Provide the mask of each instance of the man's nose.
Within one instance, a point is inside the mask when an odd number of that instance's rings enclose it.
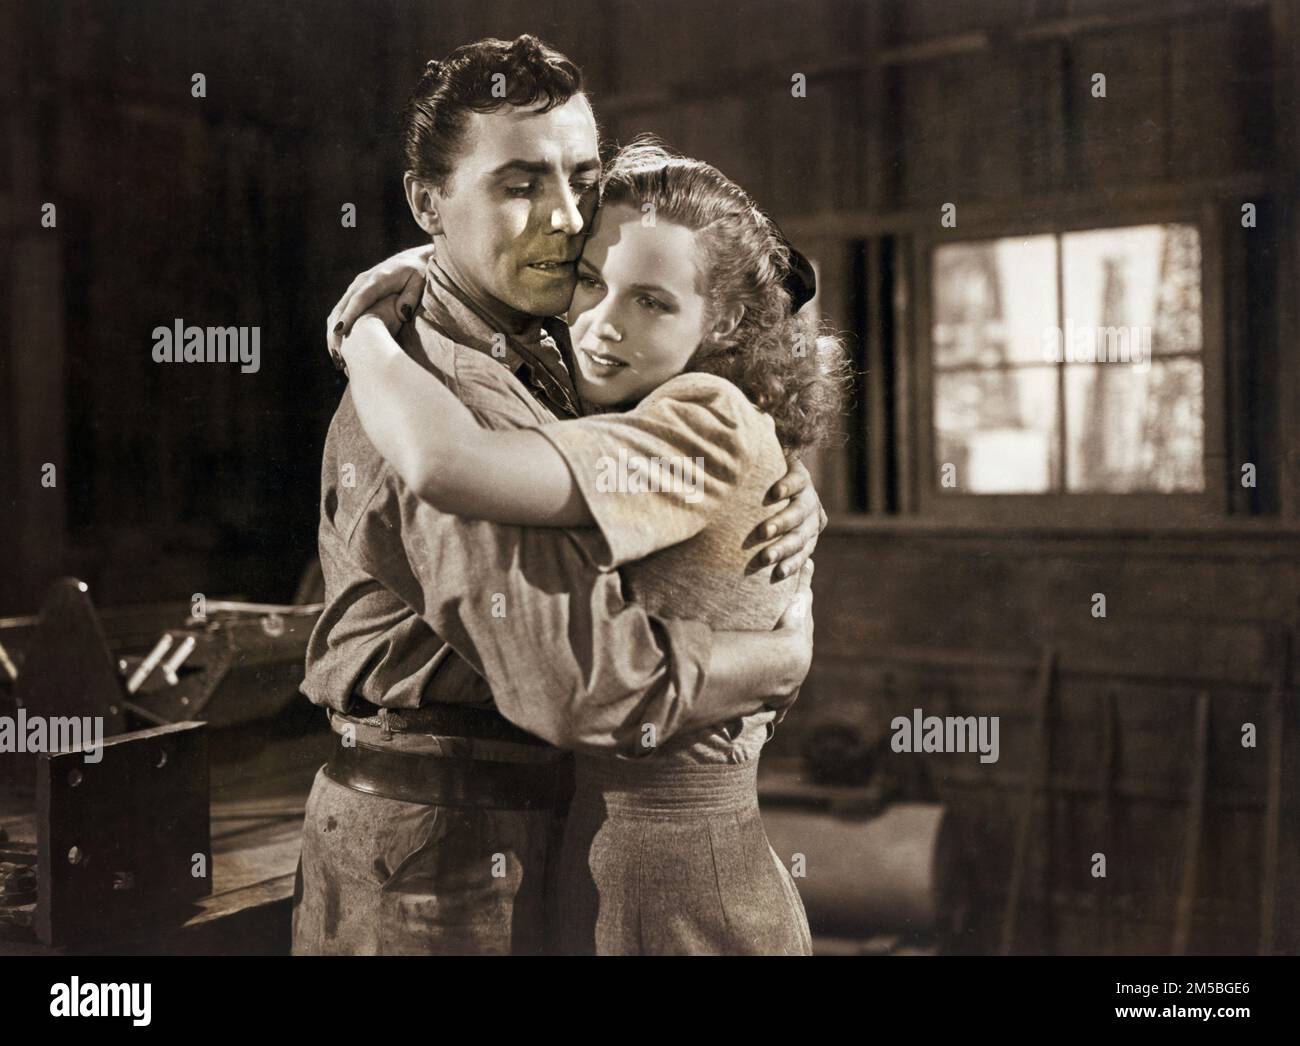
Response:
[[[553,231],[559,231],[571,236],[576,235],[582,231],[584,224],[583,216],[579,207],[580,198],[567,185],[560,189],[559,197],[554,206],[551,215],[551,227]]]

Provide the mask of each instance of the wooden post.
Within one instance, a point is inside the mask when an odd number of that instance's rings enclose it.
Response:
[[[1276,681],[1269,693],[1267,715],[1267,788],[1261,876],[1259,955],[1270,955],[1274,952],[1277,917],[1277,890],[1281,811],[1283,802],[1284,704],[1291,673],[1291,635],[1289,626],[1284,625],[1279,631],[1278,671]]]
[[[1188,792],[1188,810],[1185,829],[1181,887],[1177,902],[1176,917],[1172,951],[1173,955],[1186,955],[1190,936],[1196,895],[1207,780],[1210,707],[1210,693],[1203,691],[1196,695],[1193,748],[1193,763]]]
[[[1020,901],[1026,869],[1029,835],[1032,826],[1034,806],[1040,790],[1044,790],[1049,771],[1050,703],[1056,660],[1056,648],[1049,646],[1044,648],[1039,667],[1035,691],[1035,754],[1034,768],[1026,781],[1022,792],[1011,872],[1011,879],[1004,914],[1000,955],[1010,955],[1014,949]],[[1050,838],[1047,843],[1050,856]],[[1051,904],[1050,895],[1046,903]]]
[[[1114,788],[1117,760],[1116,724],[1117,718],[1115,690],[1108,689],[1101,703],[1100,719],[1102,754],[1099,766],[1099,786],[1101,797],[1102,853],[1107,857],[1107,878],[1103,883],[1099,899],[1098,913],[1103,954],[1115,954],[1116,935],[1114,925],[1113,885],[1109,876],[1111,863],[1115,857],[1114,842],[1118,835],[1113,825],[1114,812]]]

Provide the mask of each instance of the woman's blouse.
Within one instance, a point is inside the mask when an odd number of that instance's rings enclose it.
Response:
[[[788,470],[771,418],[756,408],[733,383],[714,375],[693,373],[676,376],[652,392],[631,411],[548,423],[538,429],[564,458],[599,529],[581,532],[585,548],[599,567],[620,570],[626,595],[657,616],[703,621],[715,630],[771,630],[797,590],[797,576],[773,581],[772,567],[746,572],[758,549],[747,540],[774,509],[763,501],[767,492]],[[770,735],[776,712],[765,710],[716,727],[674,736],[655,754],[695,762],[742,762],[755,758]]]

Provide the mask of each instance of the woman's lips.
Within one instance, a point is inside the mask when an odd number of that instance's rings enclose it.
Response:
[[[586,357],[593,368],[599,373],[612,373],[628,366],[627,363],[614,357],[604,355],[585,348],[579,348],[580,353]]]

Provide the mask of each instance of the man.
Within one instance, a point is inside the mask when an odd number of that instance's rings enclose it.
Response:
[[[794,700],[811,655],[801,625],[789,619],[774,633],[714,633],[700,622],[658,620],[624,599],[617,573],[599,572],[600,533],[504,527],[443,514],[418,500],[368,443],[347,393],[330,427],[324,454],[319,544],[328,602],[310,642],[303,690],[330,711],[337,744],[308,801],[294,915],[295,953],[537,953],[546,948],[543,897],[562,826],[567,748],[597,748],[642,757],[672,735]],[[563,323],[542,321],[568,308],[583,238],[594,211],[599,165],[595,122],[574,64],[531,37],[471,44],[428,68],[406,109],[407,197],[416,220],[435,243],[416,317],[398,333],[403,347],[455,391],[485,426],[529,427],[581,411],[570,373],[571,350]],[[806,501],[773,520],[799,550],[818,527]],[[347,331],[342,302],[333,335]]]

